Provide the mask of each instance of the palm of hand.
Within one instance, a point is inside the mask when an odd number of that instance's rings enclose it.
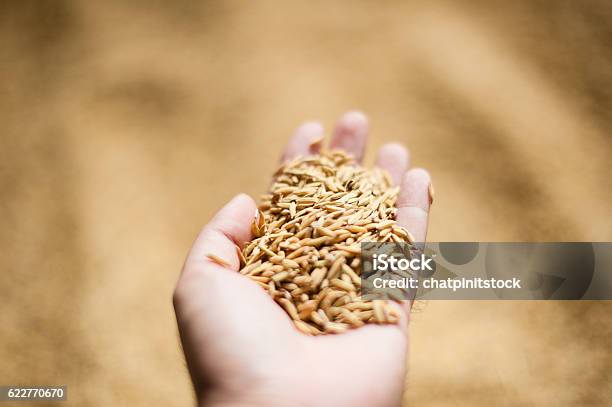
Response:
[[[239,195],[226,205],[200,233],[187,259],[174,296],[178,324],[190,372],[201,404],[316,406],[380,406],[400,404],[405,375],[407,348],[407,313],[403,313],[400,325],[368,325],[344,334],[309,337],[297,331],[287,315],[259,286],[236,272],[238,263],[234,244],[250,240],[250,226],[255,210],[255,203],[247,195]],[[412,232],[418,241],[424,241],[427,225],[429,175],[423,170],[410,170],[404,175],[408,165],[408,154],[402,147],[392,144],[380,149],[377,165],[388,170],[397,183],[401,179],[401,191],[398,203],[398,222]],[[364,116],[358,113],[347,113],[339,122],[331,143],[333,148],[341,148],[360,158],[364,150],[367,133],[367,123]],[[288,145],[284,158],[318,151],[322,129],[318,124],[308,123],[298,129]],[[214,253],[231,262],[233,271],[207,260],[206,253]]]

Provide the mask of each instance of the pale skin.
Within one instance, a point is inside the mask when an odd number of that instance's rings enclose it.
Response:
[[[252,238],[250,228],[257,207],[253,199],[241,193],[228,202],[201,231],[188,255],[174,293],[174,306],[183,347],[199,405],[214,406],[396,406],[401,404],[406,374],[408,343],[408,303],[398,304],[401,315],[400,325],[367,325],[343,334],[312,337],[304,335],[295,328],[287,314],[255,283],[238,273],[239,263],[235,245],[241,246]],[[376,165],[387,170],[400,187],[397,222],[412,233],[417,241],[425,241],[428,222],[430,176],[424,169],[409,169],[409,153],[400,144],[387,144],[378,151]],[[361,160],[366,146],[368,131],[368,119],[360,112],[348,112],[340,118],[333,133],[329,148],[343,150]],[[318,122],[307,122],[297,129],[287,144],[282,159],[315,153],[320,149],[324,130]],[[227,261],[231,266],[225,267],[210,260],[207,254],[213,254]]]

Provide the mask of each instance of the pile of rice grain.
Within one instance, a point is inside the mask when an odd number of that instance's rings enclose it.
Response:
[[[241,253],[243,268],[239,271],[261,285],[289,315],[299,330],[307,334],[341,333],[368,323],[397,323],[399,319],[398,311],[382,300],[364,301],[360,298],[360,242],[413,242],[412,235],[395,222],[398,188],[392,186],[389,175],[381,169],[367,169],[357,165],[351,157],[342,152],[334,151],[296,159],[283,165],[275,174],[275,180],[268,195],[263,196],[258,215],[252,227],[254,238]]]

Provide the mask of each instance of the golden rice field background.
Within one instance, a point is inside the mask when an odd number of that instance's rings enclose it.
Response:
[[[60,2],[9,1],[0,3],[0,201],[2,209],[0,237],[0,384],[68,384],[70,405],[93,406],[192,405],[192,395],[177,336],[170,296],[185,254],[197,231],[220,206],[241,190],[257,197],[267,186],[284,141],[302,119],[321,119],[328,129],[343,111],[357,107],[370,115],[372,127],[370,162],[375,148],[388,141],[401,141],[410,147],[414,165],[429,168],[437,190],[429,236],[432,241],[604,241],[612,239],[612,163],[612,5],[605,1],[560,2],[550,1],[305,2],[191,2],[187,1]],[[602,405],[612,403],[611,367],[612,303],[584,302],[431,302],[412,322],[407,405]]]

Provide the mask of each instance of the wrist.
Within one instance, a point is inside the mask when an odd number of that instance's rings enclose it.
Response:
[[[201,407],[278,407],[293,406],[297,404],[289,400],[282,400],[276,396],[266,396],[258,394],[229,394],[224,392],[220,393],[216,392],[207,392],[207,394],[203,394],[198,397],[198,406]]]
[[[211,400],[209,399],[198,402],[198,407],[273,407],[290,406],[294,404],[290,403],[282,403],[277,400],[275,401],[270,400],[266,401],[258,400],[243,400],[239,399],[233,400]]]

